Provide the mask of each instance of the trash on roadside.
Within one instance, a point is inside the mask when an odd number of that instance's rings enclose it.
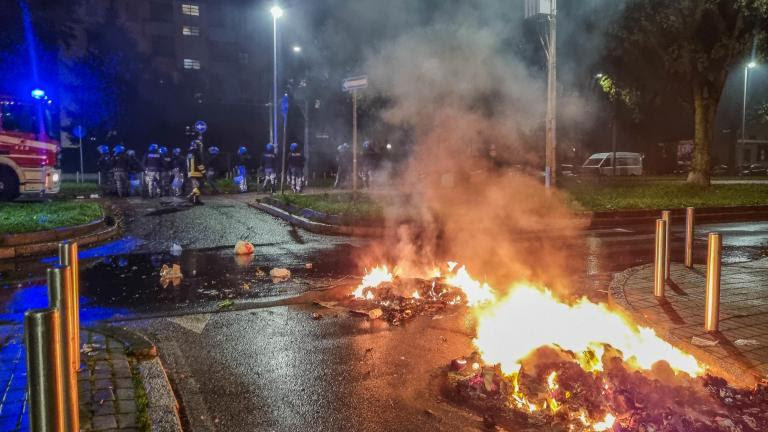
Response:
[[[173,256],[179,256],[182,254],[182,250],[183,250],[181,246],[175,243],[173,243],[170,249],[170,254]]]
[[[87,344],[83,344],[81,349],[81,353],[88,354],[102,348],[99,344],[91,344],[85,343]]]
[[[250,242],[242,241],[238,241],[235,246],[234,251],[236,255],[249,255],[253,253],[254,251],[254,247]]]
[[[310,262],[311,263],[306,263],[305,266],[306,269],[311,269],[313,268],[313,264]]]
[[[93,199],[97,199],[101,197],[99,196],[101,195],[93,193],[95,194],[90,194],[90,198]]]
[[[180,269],[180,265],[174,264],[170,267],[164,263],[160,271],[160,281],[163,287],[166,288],[171,284],[175,287],[179,285],[183,276]]]
[[[223,301],[218,303],[217,306],[218,309],[225,309],[230,308],[235,304],[233,300],[229,299]]]
[[[282,268],[273,268],[269,274],[272,279],[274,283],[282,282],[287,280],[291,278],[291,273],[288,269]]]
[[[712,340],[704,338],[693,336],[691,340],[691,342],[693,345],[705,347],[714,346],[718,344],[718,340]]]
[[[316,312],[315,311],[312,315],[312,319],[315,320],[319,320],[323,318],[323,315],[320,314]]]
[[[380,318],[383,314],[383,312],[380,308],[376,308],[369,311],[368,314],[369,318],[373,320]]]
[[[759,345],[758,341],[754,339],[738,339],[734,341],[734,344],[738,346],[754,346]]]

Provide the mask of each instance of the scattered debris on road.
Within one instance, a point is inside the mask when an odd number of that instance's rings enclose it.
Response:
[[[690,342],[694,345],[704,347],[709,347],[714,346],[718,344],[718,341],[705,338],[701,338],[699,337],[693,336]]]
[[[734,341],[734,344],[738,346],[754,346],[759,345],[758,341],[754,339],[738,339]]]
[[[229,299],[224,300],[224,301],[217,303],[217,307],[219,310],[231,308],[235,304],[233,300]]]
[[[291,273],[289,269],[283,268],[273,268],[269,274],[272,279],[274,283],[282,282],[286,281],[291,278]]]
[[[234,248],[234,253],[237,255],[248,255],[253,254],[254,250],[254,246],[250,242],[242,241],[238,241]]]

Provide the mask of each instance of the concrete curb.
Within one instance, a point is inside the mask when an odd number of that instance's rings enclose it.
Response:
[[[141,361],[137,365],[147,395],[148,405],[147,409],[151,425],[151,431],[156,432],[182,432],[183,430],[179,414],[179,404],[174,394],[164,368],[159,358],[156,357],[150,360]]]
[[[277,207],[258,202],[256,203],[248,203],[249,206],[279,218],[308,231],[319,234],[364,237],[382,237],[385,231],[383,227],[372,227],[333,225],[316,222],[297,215],[292,214]]]
[[[86,327],[87,330],[102,334],[117,340],[125,345],[127,355],[133,357],[137,360],[136,366],[140,375],[147,395],[148,403],[147,409],[152,431],[159,432],[183,432],[179,412],[179,405],[164,368],[157,354],[157,348],[150,340],[143,335],[127,328],[103,324]]]
[[[763,377],[753,371],[743,368],[735,362],[725,361],[696,346],[685,340],[679,338],[672,333],[673,327],[668,326],[657,323],[649,323],[646,318],[632,307],[627,300],[624,290],[625,283],[636,273],[654,265],[652,264],[645,264],[630,268],[615,274],[608,289],[611,306],[627,316],[632,318],[635,323],[648,327],[653,328],[658,336],[678,348],[693,355],[702,363],[706,364],[711,372],[727,379],[731,384],[746,387],[751,387],[762,381]],[[649,296],[653,295],[650,287]]]
[[[108,216],[92,223],[71,228],[73,230],[59,229],[50,230],[33,234],[40,234],[40,238],[47,238],[47,240],[34,243],[3,246],[0,246],[0,260],[47,254],[58,250],[58,243],[63,240],[68,240],[77,242],[79,246],[84,246],[108,240],[117,235],[121,229],[121,220],[115,220],[112,225],[106,224],[111,216]],[[20,237],[25,234],[19,234]],[[74,234],[71,236],[66,234]]]
[[[590,219],[590,228],[608,228],[620,225],[646,225],[652,228],[654,221],[660,217],[661,209],[646,209],[642,210],[628,210],[593,212],[584,212],[579,214]],[[696,208],[696,223],[741,222],[768,219],[768,206],[736,206],[732,207],[720,207]],[[685,221],[686,208],[671,208],[671,217],[673,222]]]

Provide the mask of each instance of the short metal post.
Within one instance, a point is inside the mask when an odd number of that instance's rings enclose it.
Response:
[[[59,314],[56,309],[38,309],[25,312],[24,324],[26,355],[28,400],[29,406],[30,432],[60,432],[65,431],[63,396],[61,374],[62,369],[60,351],[60,323]]]
[[[661,216],[661,218],[666,221],[665,243],[665,255],[664,272],[664,276],[665,280],[670,280],[670,263],[671,253],[670,242],[671,212],[667,210],[663,210]]]
[[[79,431],[79,410],[77,376],[73,355],[75,351],[73,347],[74,341],[73,337],[74,329],[73,303],[72,290],[70,286],[72,280],[71,267],[58,265],[48,269],[47,275],[49,302],[50,307],[58,309],[60,320],[60,347],[61,371],[60,375],[63,398],[65,431]],[[76,355],[79,355],[79,350]]]
[[[72,358],[75,372],[80,369],[80,344],[79,293],[80,272],[79,271],[78,243],[66,241],[59,243],[59,264],[63,266],[69,266],[71,270],[71,281],[72,315],[73,345]]]
[[[684,265],[688,268],[693,268],[693,242],[694,236],[695,214],[695,209],[692,207],[688,207],[686,210],[686,223],[685,246]]]
[[[705,330],[709,332],[714,332],[718,331],[719,323],[720,295],[721,263],[722,237],[720,233],[710,233],[708,237],[708,250],[706,276],[705,320]]]
[[[667,232],[667,222],[662,219],[657,219],[656,224],[655,251],[654,268],[654,296],[661,298],[665,296],[665,284],[666,280],[665,275],[665,268],[666,256],[668,252],[666,248],[667,242],[666,236]]]

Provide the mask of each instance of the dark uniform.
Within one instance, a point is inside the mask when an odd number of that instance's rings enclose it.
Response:
[[[245,147],[240,147],[235,157],[234,179],[239,188],[240,192],[248,192],[247,180],[248,168],[252,160]]]
[[[172,192],[174,196],[178,197],[182,195],[184,186],[184,179],[186,172],[186,161],[182,155],[180,149],[176,148],[173,152],[171,162],[171,178],[172,176],[171,186]]]
[[[116,192],[119,197],[123,197],[128,195],[128,175],[130,167],[129,159],[121,145],[115,146],[115,153],[112,158],[112,166],[111,170],[113,175]]]
[[[352,153],[348,144],[344,143],[337,148],[338,153],[337,158],[337,173],[334,188],[344,187],[348,182],[352,168]]]
[[[266,151],[262,154],[261,163],[265,178],[264,177],[263,189],[266,193],[268,184],[271,193],[274,193],[276,188],[276,172],[277,158],[271,145],[268,145]]]
[[[305,159],[303,153],[299,151],[298,147],[295,143],[291,145],[291,151],[288,155],[288,161],[289,184],[291,185],[293,192],[300,193],[304,184],[304,171]]]
[[[102,194],[107,195],[112,192],[113,179],[111,173],[111,158],[109,152],[109,147],[105,145],[97,147],[100,155],[97,161],[97,166]]]
[[[136,155],[134,150],[127,150],[126,156],[128,160],[129,170],[129,195],[136,196],[141,194],[143,179],[143,172],[144,170]]]
[[[145,154],[143,164],[145,171],[145,180],[148,196],[151,198],[159,196],[160,192],[159,187],[160,176],[163,166],[162,157],[158,151],[159,149],[150,145],[150,150]]]

